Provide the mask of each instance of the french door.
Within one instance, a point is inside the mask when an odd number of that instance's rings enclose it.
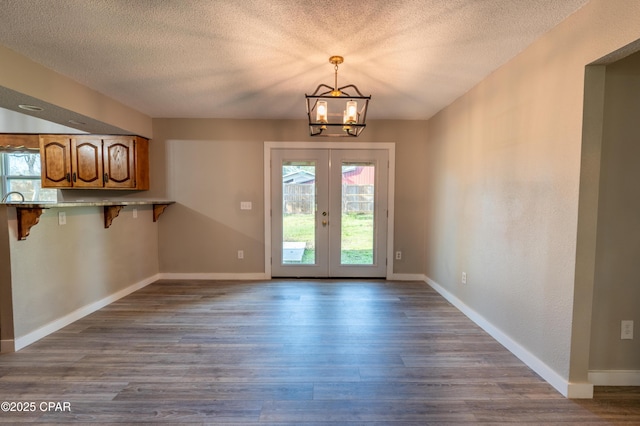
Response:
[[[271,154],[271,185],[272,275],[294,277],[386,277],[388,165],[388,151],[383,149],[272,149]]]

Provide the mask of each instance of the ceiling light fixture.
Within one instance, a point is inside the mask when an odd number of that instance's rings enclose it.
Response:
[[[338,87],[338,65],[344,62],[344,58],[340,56],[331,56],[328,61],[334,65],[335,73],[334,87],[324,84],[320,84],[312,95],[306,95],[307,111],[311,136],[342,137],[352,136],[357,137],[364,130],[368,105],[371,96],[364,96],[354,84]]]

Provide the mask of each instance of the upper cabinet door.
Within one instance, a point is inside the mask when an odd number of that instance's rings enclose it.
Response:
[[[136,188],[135,153],[135,138],[131,137],[115,137],[108,139],[103,139],[103,146],[104,178],[104,186],[107,188]]]
[[[71,142],[72,166],[72,183],[74,187],[90,187],[99,188],[103,186],[103,168],[101,156],[102,150],[101,141],[91,137],[74,137]]]
[[[71,139],[67,136],[59,135],[40,136],[41,173],[42,187],[59,188],[72,187],[71,162]]]

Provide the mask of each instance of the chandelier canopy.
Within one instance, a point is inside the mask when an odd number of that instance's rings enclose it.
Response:
[[[325,84],[320,84],[312,95],[305,95],[309,122],[310,136],[339,137],[357,137],[364,130],[368,105],[372,96],[364,96],[354,84],[338,87],[338,65],[344,62],[344,58],[340,56],[331,56],[328,61],[334,65],[335,78],[333,87]]]

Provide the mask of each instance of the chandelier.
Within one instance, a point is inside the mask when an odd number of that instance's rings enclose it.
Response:
[[[309,122],[310,136],[338,137],[357,137],[364,130],[368,105],[371,96],[364,96],[355,85],[350,84],[342,87],[338,87],[338,65],[344,62],[344,58],[340,56],[331,56],[328,61],[334,65],[335,74],[334,87],[324,84],[320,84],[312,95],[305,95]]]

